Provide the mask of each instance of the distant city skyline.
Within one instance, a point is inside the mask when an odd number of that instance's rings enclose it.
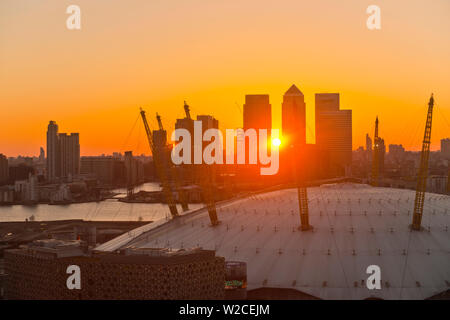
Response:
[[[262,0],[248,0],[240,2],[220,0],[208,2],[188,1],[169,2],[132,0],[123,2],[77,0],[82,12],[82,30],[68,31],[65,24],[68,1],[5,0],[0,2],[0,19],[4,21],[0,41],[2,49],[0,80],[2,106],[0,110],[0,152],[9,156],[39,154],[39,148],[45,144],[45,128],[49,119],[57,120],[63,132],[80,132],[83,136],[82,155],[119,152],[142,106],[151,114],[160,112],[170,137],[175,120],[183,116],[183,101],[187,100],[194,114],[209,114],[219,120],[221,129],[242,127],[242,109],[246,94],[269,94],[272,107],[272,128],[281,128],[283,94],[294,83],[302,90],[306,102],[307,143],[315,143],[314,97],[316,93],[340,92],[342,109],[351,109],[353,113],[353,150],[365,144],[365,133],[373,133],[373,119],[378,115],[383,121],[380,133],[388,144],[403,144],[407,150],[420,150],[429,95],[433,92],[436,98],[436,110],[433,123],[432,150],[439,150],[440,140],[448,136],[450,117],[450,60],[449,21],[450,2],[446,0],[416,0],[380,1],[382,30],[369,31],[366,26],[368,2],[357,0],[340,1]],[[149,152],[141,142],[141,151],[134,149],[134,153]],[[156,120],[150,119],[152,128],[157,128]]]
[[[317,144],[318,124],[323,120],[321,115],[322,109],[329,113],[334,111],[336,115],[329,119],[333,122],[337,121],[341,123],[341,128],[348,127],[349,131],[343,135],[350,135],[345,144],[346,151],[352,145],[351,141],[354,140],[352,113],[352,109],[344,109],[340,108],[340,93],[316,93],[314,106],[315,124],[310,123],[302,114],[302,111],[298,116],[292,108],[299,108],[304,111],[306,107],[303,98],[303,93],[293,83],[283,95],[282,111],[285,125],[281,124],[279,128],[283,134],[285,139],[282,143],[286,144],[291,134],[290,131],[294,130],[297,122],[299,132],[297,133],[301,138],[306,132],[306,127],[311,133],[311,124],[316,128],[314,143],[306,139],[307,143]],[[62,138],[70,139],[77,138],[78,157],[83,156],[100,156],[124,153],[128,150],[132,151],[137,155],[152,155],[145,144],[145,138],[141,131],[137,133],[142,141],[137,141],[131,142],[137,145],[144,143],[139,149],[123,147],[121,148],[114,148],[108,152],[96,153],[89,153],[83,152],[78,142],[79,133],[68,135],[64,133],[58,134],[59,127],[55,121],[51,120],[48,125],[46,141],[42,145],[47,145],[47,152],[44,152],[43,147],[39,147],[39,152],[29,154],[5,155],[7,158],[26,157],[46,158],[49,153],[54,155],[51,136],[58,135]],[[243,106],[243,109],[241,117],[243,125],[237,127],[247,129],[251,127],[261,127],[269,129],[268,123],[272,120],[272,106],[270,103],[270,96],[266,94],[252,95],[245,95],[246,102]],[[170,130],[159,130],[157,124],[151,128],[159,139],[163,137],[159,137],[160,131],[164,134],[164,139],[168,139],[168,143],[174,143],[168,137],[175,128],[184,126],[183,121],[187,121],[185,117],[177,120],[173,123],[166,124]],[[445,148],[444,152],[448,152],[450,138],[445,136],[437,142],[437,147],[434,151],[439,151]],[[365,143],[355,147],[353,143],[351,150],[355,151],[362,147],[368,147],[368,138],[371,146],[371,139],[373,137],[370,132],[365,134]],[[197,119],[210,118],[217,122],[216,127],[224,131],[229,128],[218,127],[218,121],[211,115],[195,115]],[[248,106],[250,101],[254,106],[251,115],[248,110],[246,115],[246,108],[250,110]],[[419,139],[421,136],[421,127],[419,125],[415,134]],[[405,148],[406,151],[420,151],[420,149],[414,148]],[[258,120],[264,113],[268,113],[268,118]],[[389,143],[389,145],[399,145],[405,147],[403,142],[397,143]],[[335,128],[339,134],[341,129]],[[50,129],[53,134],[49,137]],[[346,162],[351,162],[349,157]],[[319,135],[319,145],[321,139]],[[347,146],[349,140],[351,144]],[[288,100],[293,98],[297,100]],[[300,138],[300,142],[304,139]],[[321,101],[324,100],[325,104]]]

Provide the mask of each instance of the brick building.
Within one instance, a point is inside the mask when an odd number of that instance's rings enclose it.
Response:
[[[182,250],[154,249],[150,248],[140,249],[126,249],[118,253],[86,253],[78,241],[39,240],[23,248],[5,251],[6,291],[6,299],[46,299],[50,300],[65,299],[77,299],[86,300],[109,299],[121,300],[130,299],[140,300],[177,299],[224,299],[225,270],[225,262],[223,258],[215,256],[215,251],[198,249]],[[79,265],[81,274],[81,289],[69,290],[66,285],[67,278],[71,275],[66,272],[68,265]]]

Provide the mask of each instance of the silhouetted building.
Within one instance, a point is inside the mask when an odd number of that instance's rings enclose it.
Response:
[[[157,158],[163,165],[166,171],[166,176],[171,179],[171,171],[170,169],[172,165],[170,156],[172,148],[172,146],[167,143],[167,131],[163,129],[153,130],[153,142],[155,149],[155,153],[153,159]],[[155,170],[153,161],[144,166],[145,176],[153,179],[158,177],[154,177]]]
[[[9,166],[9,184],[13,184],[17,181],[22,180],[26,180],[29,178],[30,174],[34,174],[34,168],[23,163],[15,166]]]
[[[213,116],[209,115],[198,115],[197,117],[197,121],[201,121],[202,122],[202,126],[203,134],[206,130],[211,129],[218,129],[219,127],[219,122]]]
[[[6,156],[2,154],[0,154],[0,185],[6,184],[8,182],[9,174],[8,160]]]
[[[54,181],[59,178],[68,178],[76,176],[80,173],[80,153],[79,134],[77,133],[68,134],[64,133],[58,133],[58,125],[53,121],[49,122],[47,134],[47,179],[50,181]]]
[[[65,133],[61,133],[59,136],[60,151],[61,175],[64,178],[77,176],[80,172],[80,154],[79,133],[73,133],[69,135]]]
[[[342,175],[346,174],[346,169],[351,166],[352,158],[352,110],[340,110],[340,104],[339,93],[323,93],[315,95],[315,112],[316,134],[316,143],[319,148],[328,151],[331,163],[332,173],[336,175]]]
[[[133,157],[132,151],[127,151],[126,150],[124,159],[125,167],[125,174],[127,186],[130,187],[137,185],[144,182],[145,180],[144,166],[142,161],[138,160]]]
[[[85,174],[90,175],[96,178],[101,184],[114,185],[119,185],[125,183],[125,167],[124,162],[119,158],[107,156],[105,157],[81,157],[81,174]]]
[[[60,176],[60,157],[58,133],[58,126],[55,121],[50,121],[47,132],[47,178],[49,181],[53,181]]]
[[[254,129],[258,131],[260,129],[267,129],[269,135],[272,127],[271,105],[269,101],[269,95],[246,95],[244,107],[243,112],[243,130]]]
[[[314,181],[329,178],[330,162],[328,151],[320,148],[315,144],[305,144],[298,147],[288,147],[280,149],[280,166],[278,175],[279,179],[273,183],[307,183]]]
[[[295,145],[306,145],[306,106],[303,93],[293,84],[283,96],[282,111],[282,131],[283,141],[287,143],[288,146]]]
[[[405,154],[405,150],[403,146],[402,145],[390,144],[389,147],[389,158],[393,161],[397,162],[401,162],[404,158]]]
[[[450,160],[450,138],[446,138],[441,140],[441,153],[443,157]]]
[[[365,150],[366,154],[366,159],[365,159],[369,164],[372,160],[372,140],[369,135],[370,134],[366,134],[366,146]]]
[[[197,117],[197,121],[201,121],[202,123],[202,137],[208,129],[219,129],[219,122],[213,116],[209,115],[198,115]],[[205,147],[211,143],[210,141],[203,141],[202,154],[205,148]]]
[[[180,118],[182,119],[177,119],[175,125],[175,129],[184,129],[188,130],[191,134],[192,137],[194,134],[194,120],[189,118]]]
[[[245,103],[243,107],[243,127],[244,131],[251,129],[255,129],[257,136],[257,159],[259,159],[259,146],[260,142],[259,129],[267,129],[267,147],[270,148],[271,140],[272,118],[271,109],[271,105],[269,101],[269,95],[245,95]],[[249,163],[249,159],[250,145],[248,137],[244,137],[245,141],[246,149],[246,159],[245,163]],[[257,166],[253,169],[257,170]]]
[[[401,145],[394,144],[390,144],[389,147],[389,153],[395,154],[400,153],[400,154],[405,152],[405,151],[404,147],[400,144]]]
[[[293,84],[283,96],[282,111],[282,135],[284,147],[281,151],[281,155],[280,165],[281,169],[280,174],[283,175],[285,180],[288,181],[298,177],[302,180],[310,180],[314,175],[306,175],[312,173],[312,163],[307,160],[316,158],[313,154],[312,150],[316,150],[314,145],[309,145],[307,149],[306,140],[306,106],[303,93]]]
[[[189,116],[182,119],[176,119],[175,129],[185,129],[190,132],[191,136],[191,163],[194,163],[194,120]],[[202,137],[206,130],[215,128],[215,130],[219,128],[218,120],[216,120],[213,116],[209,115],[197,115],[197,121],[202,121]],[[203,142],[203,146],[202,151],[203,153],[203,148],[211,142]]]
[[[366,134],[366,149],[364,150],[368,151],[372,151],[372,140],[369,135],[370,134]]]
[[[379,175],[382,176],[384,175],[385,169],[385,162],[386,148],[384,139],[380,138],[378,140],[378,144],[379,168]]]
[[[157,150],[167,149],[167,131],[165,130],[153,130],[152,134],[153,138],[153,143]]]

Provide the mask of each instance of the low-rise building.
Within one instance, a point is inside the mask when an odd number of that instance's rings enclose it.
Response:
[[[129,248],[122,250],[118,253],[91,253],[84,249],[83,243],[79,241],[38,240],[20,249],[5,250],[6,294],[7,299],[84,299],[88,300],[99,299],[134,299],[138,300],[153,299],[224,299],[225,269],[225,263],[224,258],[216,257],[215,252],[211,250],[193,249],[179,250],[144,248]],[[77,265],[80,269],[81,289],[68,289],[66,284],[69,276],[66,269],[71,265]]]
[[[81,157],[81,174],[90,175],[98,180],[102,184],[110,185],[114,185],[123,184],[125,181],[125,168],[124,161],[116,157],[104,156],[98,157]]]

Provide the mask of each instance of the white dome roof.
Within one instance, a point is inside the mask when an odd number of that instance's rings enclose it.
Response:
[[[180,248],[199,247],[206,249],[215,249],[218,256],[223,256],[228,261],[247,261],[248,290],[264,287],[294,289],[324,299],[363,299],[371,296],[386,299],[424,299],[449,289],[450,279],[450,196],[427,194],[422,222],[423,232],[410,231],[415,192],[410,190],[379,188],[356,184],[336,184],[308,188],[310,224],[314,227],[313,231],[302,232],[297,229],[300,223],[296,189],[289,189],[259,194],[246,198],[217,204],[220,225],[211,228],[207,211],[203,209],[188,213],[174,220],[155,222],[135,230],[100,246],[98,250],[110,251],[129,246],[149,248],[158,247]],[[368,290],[364,282],[369,276],[365,270],[370,265],[378,265],[381,269],[382,290]]]

